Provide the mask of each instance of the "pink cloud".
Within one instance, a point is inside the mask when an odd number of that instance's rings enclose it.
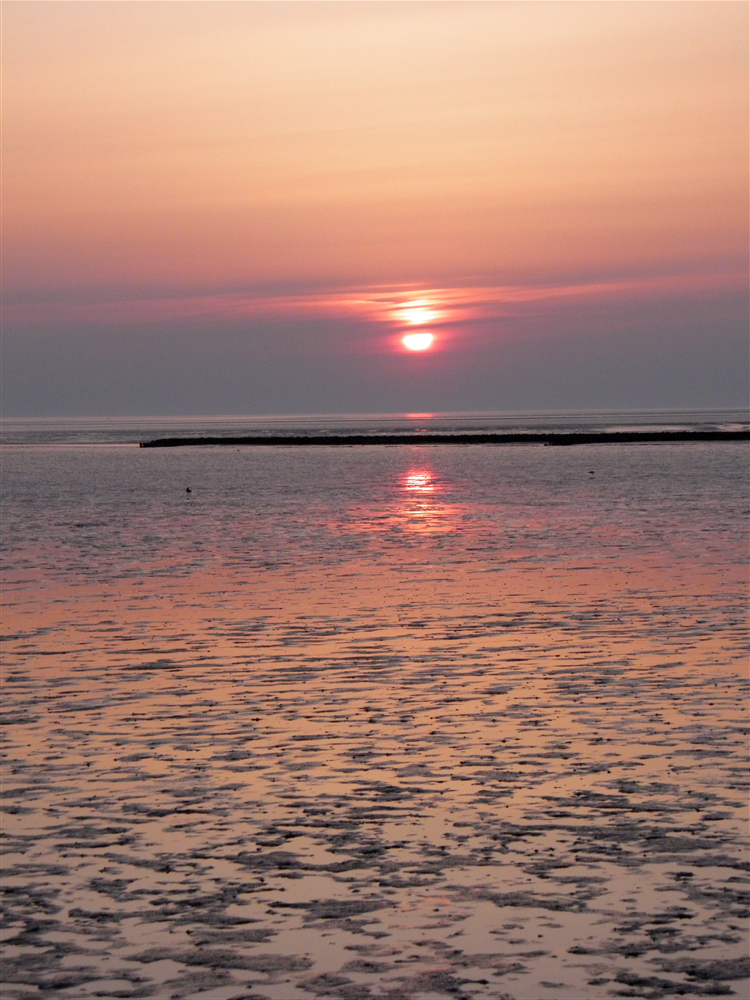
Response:
[[[747,288],[747,275],[739,273],[714,275],[687,275],[539,286],[484,286],[438,287],[410,285],[394,285],[336,289],[304,294],[261,296],[239,292],[189,296],[156,297],[102,301],[58,301],[5,303],[4,322],[17,326],[140,324],[194,320],[222,321],[339,318],[357,319],[393,330],[412,328],[425,323],[433,327],[456,326],[466,322],[512,316],[520,305],[577,300],[656,298],[669,295],[700,295]]]

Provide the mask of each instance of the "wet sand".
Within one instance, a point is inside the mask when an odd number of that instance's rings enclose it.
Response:
[[[42,553],[31,536],[5,579],[3,998],[57,996],[250,998],[471,998],[745,996],[749,987],[746,728],[746,569],[727,522],[705,517],[666,539],[656,506],[628,543],[632,515],[610,508],[597,544],[576,542],[585,513],[572,501],[552,515],[560,555],[547,554],[529,510],[507,525],[502,559],[488,552],[488,535],[460,530],[468,511],[422,467],[399,479],[390,509],[364,498],[348,522],[335,510],[326,525],[285,522],[290,560],[244,560],[220,530],[208,536],[196,565],[179,564],[174,543],[163,563],[152,553],[147,568],[109,569],[88,545]],[[176,535],[195,516],[197,488],[169,513]],[[329,530],[352,546],[346,558],[333,559],[319,540]]]

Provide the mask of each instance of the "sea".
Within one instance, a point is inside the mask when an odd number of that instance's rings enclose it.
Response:
[[[163,436],[688,428],[733,429],[750,427],[747,412],[653,412],[4,420],[2,424],[2,987],[2,1000],[157,997],[197,1000],[441,1000],[709,996],[747,997],[750,986],[748,812],[748,443],[739,441],[578,445],[438,444],[140,449],[138,443]]]

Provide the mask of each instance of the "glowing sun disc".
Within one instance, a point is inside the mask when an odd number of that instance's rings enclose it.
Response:
[[[424,332],[422,333],[407,334],[402,338],[402,342],[407,349],[411,351],[422,351],[427,349],[431,346],[434,339],[433,334]]]

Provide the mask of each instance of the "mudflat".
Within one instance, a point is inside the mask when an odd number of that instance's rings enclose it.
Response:
[[[701,445],[574,449],[449,448],[336,451],[79,449],[13,451],[6,461],[3,696],[4,998],[72,997],[463,998],[745,996],[748,984],[747,717],[744,445]]]

